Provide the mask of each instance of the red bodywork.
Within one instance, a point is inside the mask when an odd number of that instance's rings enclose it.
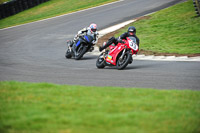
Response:
[[[135,50],[131,48],[129,43],[130,43],[131,40],[127,37],[127,40],[124,39],[123,41],[126,43],[119,43],[115,46],[111,45],[109,46],[110,50],[108,56],[106,58],[106,62],[110,63],[114,65],[116,65],[116,62],[118,54],[124,50],[125,49],[130,49],[131,51],[131,53],[132,55],[137,53],[138,52],[138,48]]]

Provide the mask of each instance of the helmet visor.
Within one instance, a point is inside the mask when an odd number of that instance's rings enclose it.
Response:
[[[94,32],[96,32],[96,29],[90,29]]]
[[[129,35],[134,35],[134,32],[129,32]]]

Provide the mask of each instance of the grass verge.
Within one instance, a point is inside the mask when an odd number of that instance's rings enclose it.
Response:
[[[148,89],[130,88],[108,87],[86,87],[82,86],[60,85],[45,83],[32,83],[9,81],[11,82],[0,82],[0,132],[11,133],[35,132],[70,133],[100,133],[104,132],[109,133],[120,133],[124,132],[128,133],[137,132],[137,133],[144,132],[153,132],[157,133],[170,132],[200,132],[200,91],[182,90],[164,90]]]
[[[5,3],[3,2],[8,2],[10,0],[0,0],[0,4]]]
[[[171,7],[164,9],[146,17],[146,19],[140,19],[140,20],[125,27],[118,31],[115,35],[115,38],[119,36],[123,33],[127,31],[127,30],[130,25],[134,25],[137,29],[137,34],[140,39],[140,50],[142,51],[146,51],[146,54],[149,50],[150,51],[155,54],[158,53],[162,53],[185,54],[199,54],[200,56],[200,17],[196,17],[196,16],[193,5],[192,0],[188,0],[187,2],[181,3]]]
[[[50,1],[43,3],[37,6],[19,13],[17,14],[4,19],[0,20],[0,29],[7,27],[13,26],[17,25],[31,22],[39,20],[56,16],[60,15],[77,11],[92,7],[97,6],[111,2],[116,1],[118,0],[50,0]]]

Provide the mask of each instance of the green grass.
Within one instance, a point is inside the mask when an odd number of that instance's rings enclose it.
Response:
[[[8,82],[0,82],[0,132],[7,133],[34,133],[38,132],[67,133],[131,133],[135,132],[140,133],[148,132],[163,133],[188,133],[193,132],[195,133],[200,132],[200,91],[180,90],[164,90],[148,89],[130,88],[108,87],[89,87],[65,85],[59,85],[44,83],[34,83],[18,82],[12,81]]]
[[[2,4],[2,3],[10,1],[11,0],[0,0],[0,4]]]
[[[73,12],[84,9],[100,5],[111,2],[115,1],[117,0],[51,0],[47,2],[46,2],[28,10],[26,10],[17,14],[13,16],[0,20],[0,28],[3,28],[17,25],[35,21],[39,20],[56,16],[64,14]]]
[[[120,30],[118,34],[115,35],[116,37],[127,31],[128,26],[133,25],[135,26],[137,30],[137,34],[140,39],[140,49],[148,51],[151,51],[159,53],[168,53],[189,54],[195,54],[200,53],[200,17],[196,17],[196,16],[193,5],[192,0],[189,0],[189,1],[182,3],[176,5],[169,8],[164,9],[155,13],[151,15],[149,19],[144,19],[131,24]]]

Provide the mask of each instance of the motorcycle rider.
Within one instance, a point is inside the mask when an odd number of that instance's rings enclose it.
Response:
[[[72,47],[75,42],[76,44],[79,38],[79,36],[84,35],[89,35],[93,37],[94,38],[93,43],[94,45],[97,44],[98,40],[98,37],[99,33],[97,31],[97,24],[93,23],[91,24],[89,25],[91,26],[83,28],[82,30],[78,31],[78,34],[76,35],[75,36],[72,43],[71,42],[70,47]],[[95,47],[91,47],[91,52],[94,48]]]
[[[109,46],[114,43],[115,45],[115,47],[118,43],[119,42],[123,42],[122,39],[126,39],[126,37],[128,37],[132,36],[136,38],[136,41],[139,48],[139,39],[136,35],[136,28],[133,26],[131,26],[127,29],[129,30],[121,35],[120,36],[119,38],[111,37],[105,44],[104,43],[102,47],[99,47],[99,51],[101,52],[101,51]]]

